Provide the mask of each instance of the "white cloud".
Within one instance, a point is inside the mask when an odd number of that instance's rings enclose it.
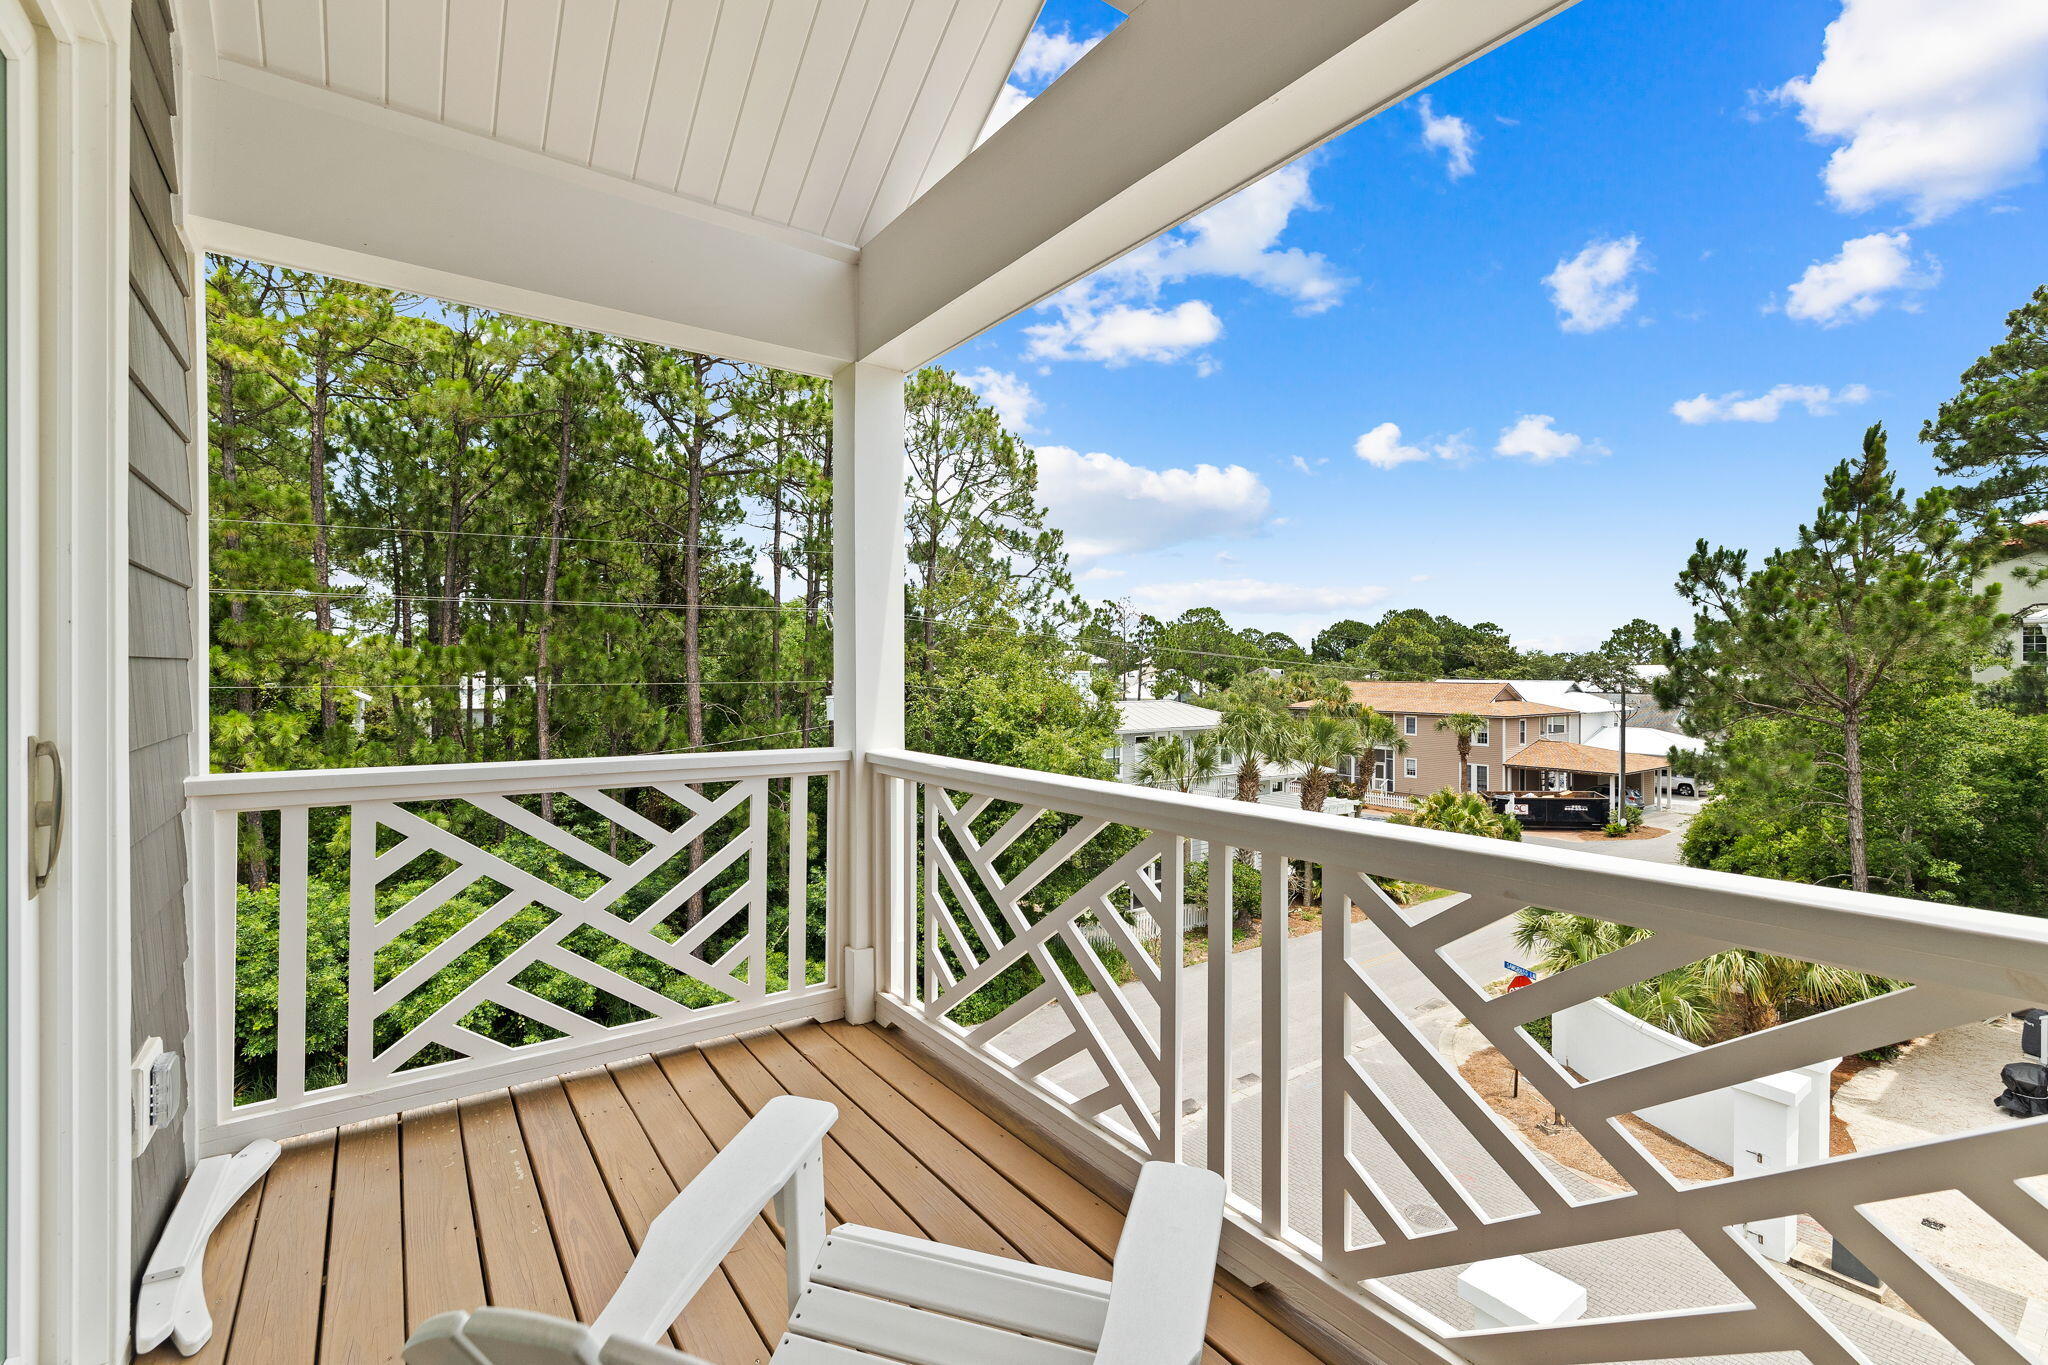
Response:
[[[1836,207],[1855,213],[1892,200],[1908,203],[1923,223],[2027,178],[2048,137],[2048,7],[2039,0],[1975,0],[1963,7],[1950,0],[1844,0],[1842,12],[1826,29],[1822,59],[1811,76],[1792,79],[1772,94],[1795,107],[1813,139],[1836,144],[1822,177]]]
[[[1439,115],[1435,112],[1431,96],[1423,94],[1416,103],[1422,126],[1422,140],[1425,147],[1445,153],[1447,174],[1453,181],[1472,173],[1472,156],[1478,138],[1468,122],[1455,115]]]
[[[1289,457],[1292,467],[1304,475],[1314,476],[1316,469],[1328,463],[1327,457],[1320,457],[1312,462],[1303,456],[1298,454]]]
[[[1125,576],[1125,570],[1098,565],[1084,570],[1075,577],[1078,582],[1108,581]]]
[[[1827,386],[1779,384],[1760,396],[1749,397],[1740,391],[1723,394],[1717,399],[1703,393],[1694,398],[1681,400],[1672,405],[1671,412],[1687,425],[1732,421],[1765,423],[1774,422],[1786,406],[1801,405],[1810,415],[1821,416],[1830,415],[1836,407],[1858,405],[1868,400],[1871,392],[1863,384],[1850,384],[1831,391]]]
[[[1849,240],[1832,260],[1813,263],[1789,289],[1783,306],[1787,316],[1829,327],[1870,316],[1883,306],[1887,295],[1924,290],[1939,281],[1939,266],[1928,256],[1916,263],[1910,252],[1911,239],[1906,232],[1879,233]]]
[[[1134,587],[1129,595],[1141,605],[1155,612],[1178,612],[1197,605],[1251,613],[1301,614],[1352,610],[1367,607],[1386,598],[1387,588],[1373,585],[1343,586],[1286,584],[1246,578],[1159,583]]]
[[[1170,308],[1125,303],[1100,305],[1082,284],[1056,295],[1049,304],[1059,312],[1058,320],[1026,327],[1028,358],[1048,360],[1094,360],[1116,367],[1137,359],[1165,363],[1181,359],[1219,339],[1224,325],[1209,304],[1201,300],[1189,300]]]
[[[1462,435],[1456,435],[1422,445],[1403,444],[1400,427],[1392,422],[1383,422],[1358,437],[1354,444],[1354,452],[1358,458],[1378,468],[1391,469],[1403,464],[1430,459],[1459,460],[1470,454],[1470,446]]]
[[[1503,456],[1528,458],[1532,463],[1543,464],[1581,454],[1595,455],[1607,453],[1605,446],[1572,433],[1556,430],[1553,416],[1541,414],[1524,414],[1512,425],[1503,429],[1495,446],[1496,453]]]
[[[1336,305],[1353,281],[1339,274],[1322,254],[1279,245],[1295,212],[1315,208],[1308,162],[1296,160],[1200,214],[1179,229],[1152,240],[1097,273],[1093,281],[1147,297],[1156,296],[1161,286],[1203,276],[1241,279],[1295,302],[1298,313],[1320,313]]]
[[[1066,72],[1107,35],[1099,34],[1076,37],[1069,28],[1056,31],[1035,28],[1027,36],[1011,73],[1029,89],[1034,85],[1041,89]]]
[[[1256,474],[1242,466],[1151,469],[1102,453],[1083,454],[1062,446],[1038,446],[1039,491],[1046,504],[1049,521],[1067,534],[1069,548],[1079,558],[1148,550],[1190,541],[1252,534],[1264,523],[1271,504],[1270,490]]]
[[[1378,468],[1391,469],[1402,464],[1429,459],[1430,451],[1417,446],[1402,444],[1400,428],[1393,422],[1384,422],[1359,436],[1354,444],[1354,453],[1361,459]]]
[[[961,382],[981,397],[996,413],[1005,428],[1014,433],[1026,433],[1033,430],[1030,418],[1043,408],[1042,400],[1038,399],[1028,382],[1009,372],[998,371],[990,367],[983,367],[973,373],[960,375]]]
[[[1336,305],[1354,281],[1336,271],[1322,254],[1280,245],[1294,212],[1313,207],[1307,163],[1296,161],[1040,303],[1038,310],[1056,315],[1054,320],[1025,328],[1028,358],[1042,360],[1093,360],[1116,366],[1140,359],[1162,363],[1189,359],[1203,376],[1216,372],[1217,361],[1200,352],[1223,335],[1223,322],[1208,301],[1192,298],[1170,306],[1159,301],[1165,287],[1202,277],[1238,279],[1294,302],[1297,313],[1314,315]]]
[[[999,90],[996,101],[977,139],[977,146],[1010,121],[1030,103],[1033,97],[1011,82],[1006,82]]]
[[[1561,260],[1543,280],[1559,313],[1561,329],[1570,332],[1593,332],[1616,324],[1635,306],[1639,294],[1629,278],[1642,266],[1640,238],[1632,234],[1618,239],[1593,239],[1575,256]]]
[[[1107,34],[1098,34],[1076,37],[1069,28],[1056,31],[1034,28],[1027,36],[1016,61],[977,139],[977,145],[1003,126],[1084,55]]]

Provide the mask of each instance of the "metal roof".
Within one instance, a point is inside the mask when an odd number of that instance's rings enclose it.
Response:
[[[1170,699],[1145,699],[1118,701],[1121,717],[1118,732],[1122,734],[1177,730],[1204,730],[1214,728],[1223,719],[1219,711]]]

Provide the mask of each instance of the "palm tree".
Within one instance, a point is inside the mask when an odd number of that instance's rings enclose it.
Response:
[[[1160,736],[1145,745],[1134,774],[1137,781],[1146,785],[1171,789],[1187,794],[1214,779],[1223,766],[1223,757],[1213,732],[1201,732],[1187,739],[1174,735]]]
[[[1470,713],[1459,712],[1446,715],[1437,720],[1435,727],[1438,731],[1451,733],[1455,736],[1459,763],[1459,788],[1460,792],[1469,790],[1469,756],[1474,736],[1487,732],[1489,723],[1486,719]]]
[[[1410,746],[1398,723],[1391,718],[1369,707],[1361,707],[1359,720],[1360,738],[1359,752],[1361,765],[1367,777],[1369,788],[1374,752],[1387,750],[1392,758],[1408,752]],[[1393,773],[1389,771],[1389,790]]]
[[[1236,763],[1236,800],[1256,803],[1264,764],[1285,761],[1291,738],[1283,697],[1270,679],[1255,674],[1242,677],[1224,694],[1221,721],[1213,733],[1224,761]]]
[[[1305,766],[1306,771],[1301,779],[1301,809],[1310,812],[1322,811],[1338,766],[1347,758],[1358,752],[1361,736],[1358,724],[1350,719],[1330,714],[1313,714],[1297,728],[1289,757]]]
[[[1389,822],[1434,830],[1514,841],[1522,839],[1522,824],[1511,816],[1501,814],[1484,798],[1476,794],[1456,792],[1447,787],[1419,799],[1407,813],[1390,817]]]
[[[1311,713],[1338,716],[1351,716],[1363,709],[1353,702],[1349,685],[1340,680],[1304,671],[1289,675],[1284,684],[1290,702],[1308,703]]]
[[[1734,947],[1608,995],[1610,1002],[1653,1025],[1696,1042],[1709,1043],[1767,1029],[1785,1021],[1887,994],[1905,983],[1834,967]],[[1522,951],[1536,955],[1538,972],[1546,975],[1588,962],[1648,936],[1648,931],[1591,918],[1531,907],[1517,913],[1514,940]]]

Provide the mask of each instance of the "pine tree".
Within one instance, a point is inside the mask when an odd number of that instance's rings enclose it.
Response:
[[[1968,480],[1953,491],[1956,508],[1969,522],[2002,537],[2019,524],[2048,510],[2048,284],[2037,288],[2028,303],[2008,314],[2008,336],[1962,373],[1960,390],[1923,428],[1920,439],[1933,444],[1937,466],[1944,476]]]
[[[1674,670],[1657,688],[1660,702],[1688,705],[1694,724],[1707,734],[1724,734],[1743,716],[1776,716],[1800,721],[1815,740],[1807,760],[1839,776],[1839,803],[1854,890],[1871,888],[1863,739],[1874,718],[1911,697],[1962,687],[1969,662],[1988,646],[1997,623],[1996,590],[1976,591],[1969,584],[1978,559],[1960,533],[1947,495],[1938,488],[1910,502],[1899,490],[1889,465],[1882,426],[1867,430],[1860,458],[1842,462],[1827,476],[1819,508],[1792,548],[1775,552],[1753,570],[1744,551],[1698,545],[1676,586],[1696,611],[1693,643],[1673,653]]]

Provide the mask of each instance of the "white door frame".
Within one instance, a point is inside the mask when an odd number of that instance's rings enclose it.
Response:
[[[9,1361],[24,1359],[35,1329],[33,1229],[37,1221],[37,1161],[35,1016],[37,973],[31,970],[36,944],[27,896],[29,842],[25,818],[30,798],[25,746],[39,719],[33,661],[38,643],[37,581],[38,533],[36,418],[37,214],[37,38],[34,26],[15,0],[0,0],[0,59],[7,63],[5,127],[5,268],[6,428],[5,572],[6,678],[5,850],[6,1016],[6,1274],[0,1290],[5,1296],[6,1339],[0,1347]]]
[[[10,378],[19,393],[13,449],[36,502],[7,509],[29,540],[16,540],[8,590],[32,602],[27,638],[17,636],[16,672],[34,668],[36,715],[8,718],[58,745],[66,775],[64,851],[40,896],[19,914],[21,887],[8,887],[19,958],[9,998],[18,1026],[19,1144],[9,1173],[23,1243],[11,1267],[8,1356],[76,1365],[122,1361],[129,1357],[131,1184],[128,1084],[130,1001],[127,614],[127,392],[129,0],[0,0],[0,42],[32,44],[15,62],[35,91],[20,166],[28,170],[8,247],[13,279],[27,293],[10,324]],[[20,756],[9,755],[9,783],[19,782]]]

